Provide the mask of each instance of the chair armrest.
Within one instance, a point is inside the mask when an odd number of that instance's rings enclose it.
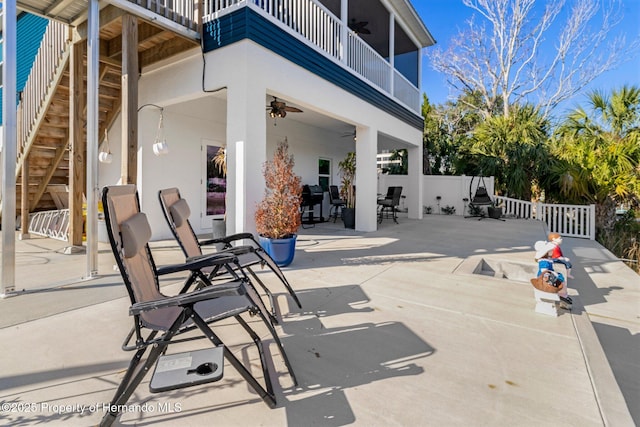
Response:
[[[240,280],[234,281],[207,287],[197,291],[156,300],[137,303],[133,304],[129,310],[129,315],[137,315],[144,312],[164,308],[178,306],[187,306],[202,301],[229,296],[237,296],[245,294],[244,283]]]
[[[200,246],[205,246],[218,243],[223,243],[228,245],[232,242],[237,240],[248,239],[253,239],[253,235],[250,233],[244,232],[246,233],[237,233],[232,235],[219,238],[206,240],[199,242]]]
[[[203,268],[215,265],[222,265],[237,262],[237,258],[234,255],[225,253],[217,253],[208,255],[188,258],[185,263],[163,266],[157,269],[157,275],[163,275],[177,272],[199,270]]]
[[[253,246],[245,245],[243,246],[239,246],[233,247],[233,246],[223,250],[221,253],[228,254],[232,254],[236,256],[243,255],[249,253],[255,252],[255,248]]]

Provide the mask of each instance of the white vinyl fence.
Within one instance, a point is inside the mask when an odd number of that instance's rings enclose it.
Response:
[[[595,205],[577,205],[537,203],[494,195],[492,197],[495,204],[502,207],[503,215],[508,218],[534,219],[545,222],[549,232],[556,232],[564,236],[590,239],[595,240]],[[443,213],[442,208],[455,207],[455,215],[467,215],[468,201],[472,199],[479,186],[484,186],[489,194],[494,194],[494,177],[485,177],[481,180],[468,176],[456,176],[424,175],[423,180],[423,206],[430,207],[433,214]],[[412,196],[405,191],[408,187],[408,177],[401,175],[379,175],[378,186],[378,193],[385,194],[388,186],[402,186],[404,190],[400,207],[408,206],[408,201]]]

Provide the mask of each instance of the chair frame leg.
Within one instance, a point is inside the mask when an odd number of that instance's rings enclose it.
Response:
[[[120,412],[118,408],[125,404],[156,361],[166,350],[171,339],[176,333],[173,328],[166,332],[161,340],[152,347],[146,360],[141,364],[142,357],[149,347],[145,346],[137,351],[131,360],[128,368],[112,400],[109,405],[109,409],[103,417],[100,423],[100,427],[107,427],[111,425],[118,416]],[[184,316],[181,316],[173,323],[176,328],[184,321]],[[148,340],[153,339],[157,333],[156,330],[149,335]]]
[[[235,318],[250,336],[256,345],[258,350],[261,362],[263,373],[265,379],[266,389],[255,378],[233,353],[225,346],[224,349],[224,357],[240,374],[270,408],[276,407],[276,400],[274,395],[270,376],[267,367],[262,344],[260,339],[257,335],[238,314]],[[218,346],[223,344],[219,337],[215,334],[203,319],[194,312],[191,317],[194,322],[205,334],[214,345]]]
[[[189,317],[209,340],[216,346],[225,345],[222,341],[212,330],[206,322],[191,307],[187,307],[166,333],[152,346],[146,346],[136,351],[122,380],[110,404],[109,409],[100,422],[100,427],[110,427],[121,412],[117,409],[125,404],[158,359],[167,350],[173,336],[177,334],[179,328]],[[258,350],[265,382],[266,390],[232,352],[224,346],[224,357],[240,374],[270,408],[277,406],[271,378],[267,365],[262,342],[259,337],[240,315],[236,315],[235,318],[252,339]],[[258,309],[260,316],[269,329],[280,350],[295,385],[298,384],[291,368],[289,360],[273,327]],[[146,360],[142,363],[142,358],[149,348],[152,347]],[[154,330],[146,340],[152,339],[158,332]]]
[[[291,296],[294,300],[298,308],[302,308],[301,302],[293,289],[280,269],[270,256],[265,252],[262,251],[258,252],[257,250],[256,254],[263,262],[267,264],[280,280],[288,291]]]
[[[273,294],[266,286],[263,282],[256,274],[251,267],[245,267],[251,276],[259,285],[265,293],[269,301],[270,306],[271,310],[269,312],[269,318],[272,324],[278,324],[279,322],[276,316],[275,304]]]
[[[289,373],[295,386],[297,386],[298,382],[293,369],[283,345],[274,327],[267,325],[272,336],[279,349]],[[264,316],[260,313],[259,314],[264,320]]]

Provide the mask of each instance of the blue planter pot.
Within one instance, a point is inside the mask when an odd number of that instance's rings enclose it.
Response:
[[[272,239],[259,236],[259,242],[262,247],[278,266],[282,267],[287,266],[292,263],[295,253],[295,246],[297,235],[292,236],[294,237],[281,239]]]

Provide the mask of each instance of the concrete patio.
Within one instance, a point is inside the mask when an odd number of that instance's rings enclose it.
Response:
[[[386,219],[377,232],[362,234],[328,222],[300,231],[295,262],[283,270],[304,304],[300,311],[267,272],[260,273],[278,294],[277,302],[282,319],[278,329],[300,382],[294,388],[275,345],[268,346],[276,374],[277,407],[270,410],[229,365],[221,382],[153,395],[148,390],[149,375],[128,402],[132,410],[119,418],[116,425],[249,426],[440,426],[444,425],[539,426],[631,426],[640,424],[640,277],[594,241],[565,238],[562,251],[573,260],[575,279],[569,282],[574,308],[555,317],[534,313],[533,287],[525,281],[472,274],[472,267],[484,260],[497,260],[535,268],[533,244],[547,235],[541,222],[511,219],[504,221],[465,219],[459,216],[427,215],[422,221],[400,218],[400,225]],[[98,424],[104,412],[102,406],[110,401],[132,354],[119,349],[131,326],[126,291],[116,271],[108,245],[100,243],[99,266],[100,278],[84,281],[85,255],[62,255],[63,243],[39,237],[17,243],[17,295],[0,301],[0,341],[4,344],[0,359],[0,425],[51,425],[82,426]],[[233,321],[216,328],[227,335],[234,352],[257,368],[258,363]],[[153,253],[158,266],[184,260],[174,241],[152,242]],[[163,277],[163,292],[174,292],[183,276]],[[199,340],[196,349],[208,345]],[[182,351],[177,345],[170,353]]]

